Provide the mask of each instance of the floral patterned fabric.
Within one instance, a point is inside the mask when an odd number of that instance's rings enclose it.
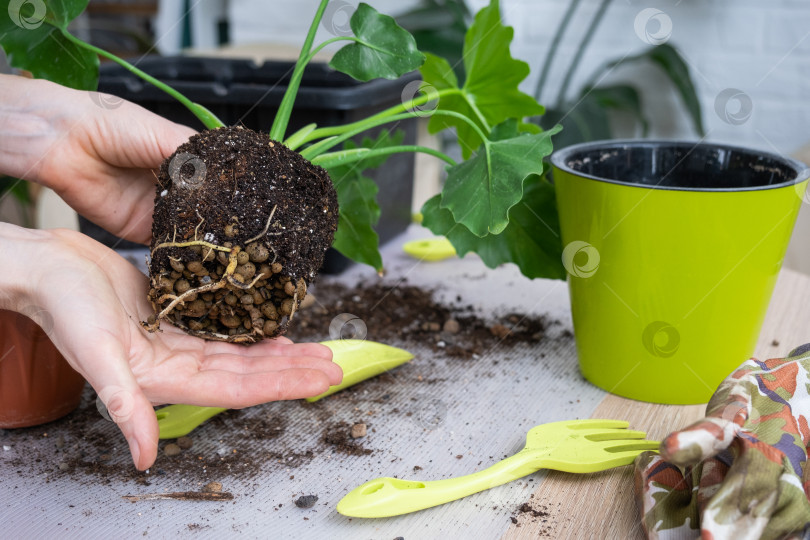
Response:
[[[789,357],[762,361],[751,358],[721,383],[708,405],[705,419],[669,435],[661,444],[660,455],[646,451],[636,459],[636,494],[645,531],[650,539],[675,540],[698,538],[709,539],[810,539],[810,467],[807,462],[810,438],[810,343],[792,351]]]

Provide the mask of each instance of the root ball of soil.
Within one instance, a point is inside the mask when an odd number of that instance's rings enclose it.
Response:
[[[227,127],[203,132],[194,136],[162,164],[158,180],[151,247],[149,298],[157,316],[155,323],[144,325],[155,331],[161,320],[167,320],[190,334],[208,339],[244,343],[283,334],[293,318],[333,239],[338,220],[337,196],[327,172],[265,135],[240,127]]]

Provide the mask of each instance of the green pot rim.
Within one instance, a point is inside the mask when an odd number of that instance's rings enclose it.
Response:
[[[587,179],[630,187],[675,191],[700,192],[740,192],[770,190],[796,185],[810,178],[810,167],[800,161],[770,152],[736,145],[679,140],[651,139],[610,139],[574,144],[556,151],[551,155],[551,163],[555,168],[575,176]],[[568,161],[577,153],[600,150],[657,148],[664,147],[681,148],[706,148],[738,152],[755,156],[769,158],[795,173],[795,178],[779,183],[760,186],[711,188],[705,187],[662,186],[605,178],[578,171],[568,165]]]

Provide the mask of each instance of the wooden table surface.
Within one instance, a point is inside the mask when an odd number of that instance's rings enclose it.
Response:
[[[534,500],[554,509],[556,516],[571,515],[580,516],[580,519],[530,520],[512,526],[503,537],[509,539],[547,537],[554,538],[618,538],[635,539],[644,538],[633,494],[633,467],[625,467],[594,475],[585,482],[580,475],[572,475],[551,471],[534,493]],[[786,356],[792,349],[810,340],[810,277],[788,269],[783,269],[777,283],[754,355],[760,359]],[[648,435],[650,439],[661,439],[671,431],[688,425],[703,416],[705,405],[689,405],[685,406],[653,404],[607,395],[592,414],[592,418],[623,418],[630,422],[631,427],[649,426]]]

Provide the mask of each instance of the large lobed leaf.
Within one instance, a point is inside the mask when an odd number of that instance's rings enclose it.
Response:
[[[463,87],[459,88],[457,80],[452,68],[444,59],[429,54],[421,70],[423,79],[437,89],[457,89],[461,92],[441,96],[438,109],[458,112],[474,120],[484,132],[510,118],[521,118],[543,114],[544,109],[535,99],[519,90],[518,85],[528,76],[530,69],[527,63],[513,58],[510,52],[510,44],[514,34],[513,29],[502,24],[498,0],[491,0],[490,4],[478,12],[473,23],[467,31],[464,43],[463,60],[466,77]],[[460,119],[436,115],[430,120],[429,129],[434,133],[455,126],[464,159],[468,158],[481,143],[481,138],[472,127]]]
[[[340,211],[338,227],[335,236],[333,247],[352,260],[370,265],[378,271],[382,270],[382,259],[378,250],[379,239],[374,227],[379,220],[380,209],[376,202],[378,188],[374,181],[362,174],[364,170],[379,167],[385,160],[385,156],[369,158],[346,165],[335,166],[328,169],[329,173],[337,192]],[[384,129],[375,140],[365,136],[359,146],[351,140],[344,143],[344,149],[361,148],[382,148],[399,145],[404,137],[404,132],[398,131],[392,136]]]
[[[96,54],[78,47],[63,35],[62,30],[66,30],[68,24],[85,9],[89,0],[39,0],[35,2],[18,0],[11,0],[6,10],[0,9],[0,44],[7,54],[9,63],[13,67],[30,71],[34,77],[46,79],[73,88],[83,90],[96,90],[98,81],[98,58]]]
[[[513,119],[496,127],[491,134],[492,141],[485,142],[474,156],[464,162],[449,168],[441,198],[441,207],[450,211],[457,222],[462,224],[477,237],[501,233],[509,222],[509,210],[520,201],[523,195],[523,182],[529,175],[543,173],[543,161],[552,151],[551,136],[560,131],[559,126],[541,133],[518,133],[518,122]]]
[[[440,195],[434,196],[423,205],[423,225],[436,234],[446,236],[454,246],[460,257],[469,252],[476,252],[488,267],[493,268],[505,263],[516,263],[523,275],[532,278],[565,279],[566,275],[562,262],[562,248],[553,185],[538,175],[530,175],[524,182],[522,199],[509,210],[509,223],[500,234],[489,234],[483,237],[477,236],[463,225],[456,222],[449,211],[440,207]]]
[[[424,55],[417,49],[416,42],[412,35],[398,25],[392,17],[380,13],[367,4],[361,3],[350,19],[350,26],[357,40],[339,50],[330,61],[330,66],[360,81],[368,81],[375,78],[397,79],[404,74],[420,67],[424,61]]]

